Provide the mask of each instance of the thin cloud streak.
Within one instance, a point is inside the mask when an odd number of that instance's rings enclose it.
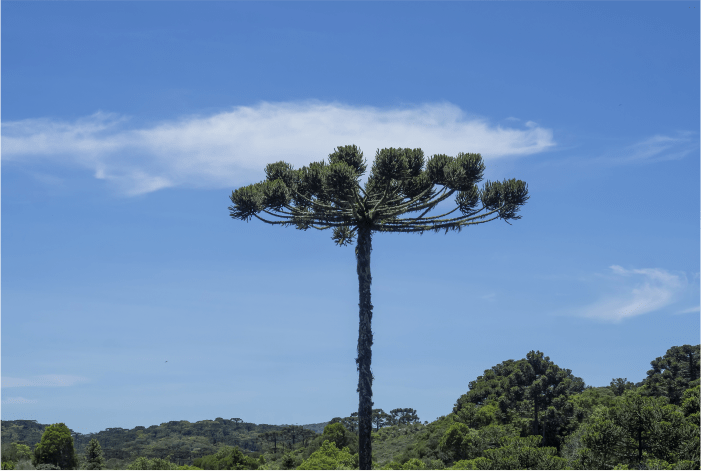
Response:
[[[369,163],[373,162],[376,149],[387,147],[421,147],[427,156],[437,153],[479,152],[487,160],[511,156],[518,157],[542,152],[554,146],[552,130],[542,128],[532,121],[526,123],[526,129],[493,127],[483,118],[469,117],[458,107],[449,103],[425,104],[412,107],[383,109],[309,100],[301,102],[261,103],[254,106],[242,106],[210,116],[191,116],[142,129],[127,129],[128,118],[101,112],[74,122],[60,122],[42,118],[3,123],[2,152],[3,161],[21,163],[39,160],[90,169],[96,178],[112,182],[126,195],[136,195],[171,187],[204,188],[233,188],[262,179],[264,165],[283,159],[297,168],[326,158],[338,145],[357,144]]]
[[[22,397],[10,397],[3,399],[1,402],[2,405],[10,405],[27,404],[31,404],[39,402],[36,400],[29,399]]]
[[[610,267],[613,275],[607,277],[607,283],[615,285],[616,294],[606,296],[598,301],[570,312],[577,316],[614,322],[618,323],[625,319],[661,310],[675,302],[687,287],[687,280],[685,275],[675,275],[665,270],[657,268],[633,269],[628,270],[616,265]],[[631,282],[635,283],[632,287]]]
[[[698,134],[690,131],[679,131],[676,136],[661,135],[657,134],[625,147],[610,149],[595,157],[577,156],[555,159],[540,163],[541,166],[558,166],[575,165],[588,167],[593,166],[613,167],[627,165],[639,165],[670,161],[683,159],[689,155],[698,154],[699,144]],[[561,146],[559,150],[565,150]]]
[[[40,376],[35,376],[28,378],[3,377],[1,382],[2,388],[21,387],[60,387],[71,386],[75,384],[89,381],[88,379],[83,377],[70,375],[44,375]]]
[[[677,314],[685,314],[699,312],[701,311],[701,306],[697,306],[695,307],[694,307],[682,310],[677,312]]]

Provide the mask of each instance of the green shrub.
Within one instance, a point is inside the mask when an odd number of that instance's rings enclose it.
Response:
[[[347,446],[340,450],[336,447],[335,443],[328,440],[325,440],[320,449],[314,452],[307,460],[303,461],[297,469],[304,470],[329,470],[352,469],[357,469],[359,465],[358,454],[351,455]]]

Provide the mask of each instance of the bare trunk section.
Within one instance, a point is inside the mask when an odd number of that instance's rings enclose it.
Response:
[[[358,425],[359,433],[359,469],[364,470],[370,470],[372,463],[371,433],[372,429],[372,385],[373,377],[371,371],[371,364],[373,337],[371,327],[372,314],[370,257],[371,249],[371,230],[367,228],[358,228],[358,241],[356,250],[357,268],[359,283],[359,334],[357,350],[358,354],[356,361],[359,374],[359,379],[357,392],[359,393]]]

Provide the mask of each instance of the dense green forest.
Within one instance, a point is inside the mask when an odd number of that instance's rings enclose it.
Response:
[[[670,348],[664,355],[651,361],[651,367],[643,381],[634,384],[625,378],[614,378],[608,387],[590,387],[568,369],[561,368],[541,352],[531,351],[522,360],[508,360],[490,368],[468,385],[468,391],[457,399],[452,411],[432,422],[420,422],[417,411],[408,407],[389,410],[373,409],[373,469],[700,469],[699,376],[699,345]],[[301,426],[252,424],[237,418],[196,421],[178,421],[131,429],[113,428],[87,435],[71,432],[64,424],[44,425],[28,420],[2,421],[2,469],[65,469],[358,469],[357,412],[345,417],[334,417],[328,422]]]

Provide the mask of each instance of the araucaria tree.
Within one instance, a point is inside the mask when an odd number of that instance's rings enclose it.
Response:
[[[102,450],[98,440],[93,438],[86,447],[85,456],[86,461],[86,465],[85,469],[90,470],[100,470],[104,468],[104,459]]]
[[[350,244],[357,237],[356,254],[359,285],[359,335],[356,360],[359,377],[358,387],[359,399],[359,469],[371,469],[372,390],[371,347],[373,343],[370,258],[372,234],[376,232],[413,232],[461,230],[465,226],[484,223],[498,218],[503,220],[520,219],[516,214],[529,197],[526,182],[513,179],[502,182],[486,182],[481,190],[476,186],[482,179],[485,168],[480,154],[460,153],[453,157],[442,154],[433,155],[426,163],[421,149],[389,148],[378,150],[369,176],[363,187],[359,178],[365,173],[366,165],[362,152],[354,145],[336,148],[327,161],[316,162],[297,170],[283,160],[265,167],[266,180],[234,190],[230,197],[233,204],[229,209],[232,218],[248,221],[253,217],[270,224],[295,227],[299,229],[333,229],[332,239],[340,246]],[[456,208],[439,215],[427,216],[430,211],[456,193]],[[421,213],[415,217],[402,217],[411,213]]]

